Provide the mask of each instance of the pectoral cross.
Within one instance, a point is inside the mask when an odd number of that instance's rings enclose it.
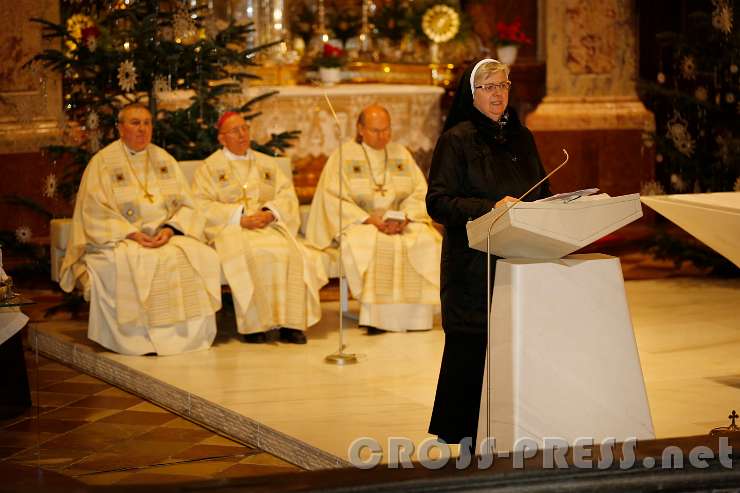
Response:
[[[384,197],[386,192],[387,192],[387,189],[384,188],[383,185],[376,185],[375,191],[379,193]]]
[[[150,203],[153,203],[154,201],[154,196],[150,193],[147,191],[145,191],[144,196]]]

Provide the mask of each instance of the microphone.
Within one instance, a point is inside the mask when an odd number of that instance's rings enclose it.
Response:
[[[506,208],[507,210],[523,200],[529,194],[543,183],[549,178],[562,168],[569,160],[569,154],[563,147],[562,151],[565,155],[565,160],[558,166],[543,178],[534,185],[527,191],[514,201],[509,203],[512,204]]]

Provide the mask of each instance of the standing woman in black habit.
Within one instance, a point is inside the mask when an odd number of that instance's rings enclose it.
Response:
[[[485,59],[466,69],[460,80],[443,131],[437,142],[431,165],[426,203],[430,216],[445,228],[441,259],[441,291],[442,325],[446,338],[429,432],[448,443],[459,443],[467,437],[476,440],[487,343],[486,330],[486,254],[469,248],[465,224],[520,196],[546,175],[531,132],[522,125],[513,109],[508,108],[510,82],[508,65],[492,59]],[[536,200],[550,195],[549,185],[546,181],[524,200]]]

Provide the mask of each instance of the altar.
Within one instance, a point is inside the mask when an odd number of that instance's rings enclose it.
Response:
[[[255,140],[264,141],[270,134],[291,130],[300,130],[301,134],[296,146],[287,150],[287,154],[295,160],[311,156],[327,156],[339,146],[340,136],[324,96],[329,98],[337,114],[344,139],[354,137],[357,117],[364,107],[376,103],[386,107],[391,115],[393,140],[406,146],[413,152],[431,152],[441,129],[440,99],[444,91],[441,87],[428,85],[372,84],[343,84],[329,87],[315,86],[273,86],[249,87],[243,94],[248,99],[273,91],[279,91],[277,95],[254,104],[254,108],[262,114],[254,120],[252,133]]]

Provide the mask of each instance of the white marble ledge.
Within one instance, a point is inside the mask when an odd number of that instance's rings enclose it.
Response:
[[[250,99],[272,91],[278,91],[277,97],[322,97],[325,93],[329,96],[385,95],[441,96],[444,92],[443,88],[430,85],[388,84],[373,83],[375,84],[340,84],[333,86],[301,85],[289,86],[259,86],[245,87],[241,95]],[[194,93],[190,90],[175,90],[156,95],[161,105],[167,106],[176,105],[187,106]]]

